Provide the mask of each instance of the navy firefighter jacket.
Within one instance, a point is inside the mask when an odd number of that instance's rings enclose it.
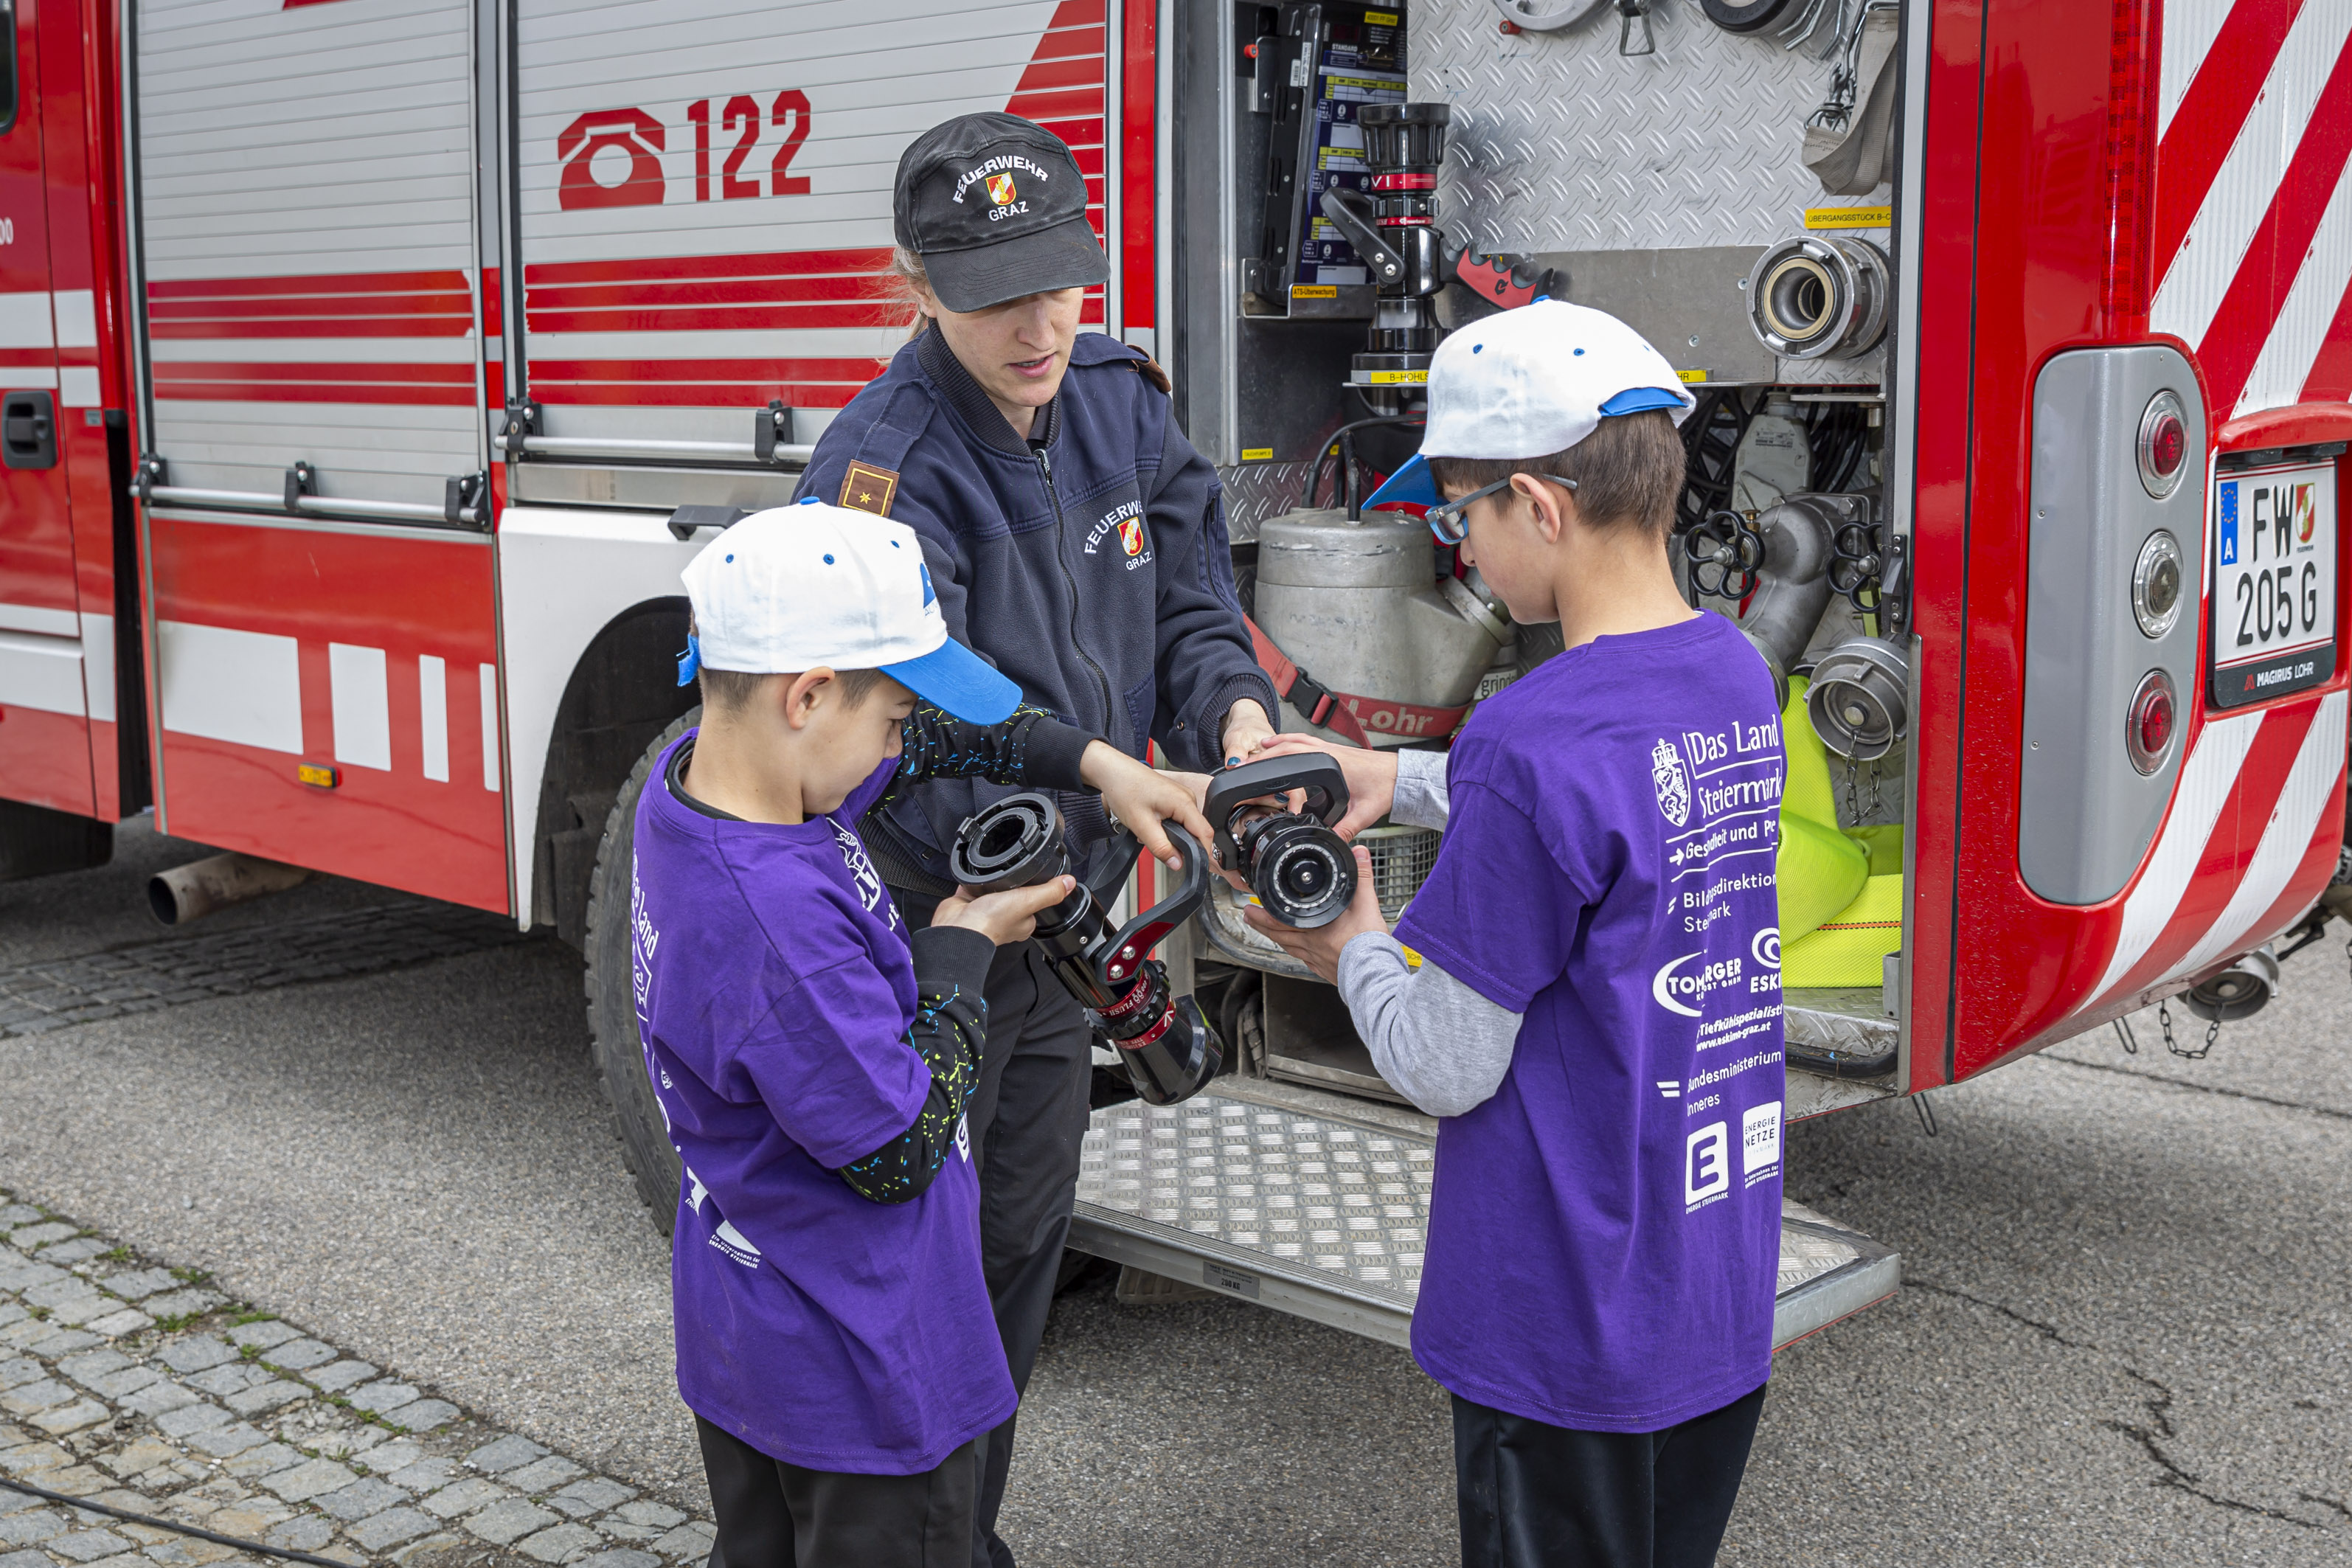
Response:
[[[901,347],[886,373],[866,386],[820,437],[797,494],[883,513],[919,534],[949,630],[1020,685],[1025,700],[1140,758],[1152,740],[1172,765],[1203,773],[1219,767],[1219,725],[1234,700],[1251,697],[1278,723],[1273,688],[1256,663],[1234,585],[1217,472],[1180,431],[1147,357],[1097,331],[1078,334],[1062,386],[1023,441],[934,330]],[[936,892],[950,886],[944,852],[965,816],[1012,791],[979,779],[941,778],[903,787],[866,817],[865,839],[889,881]],[[1097,797],[1065,795],[1065,816],[1082,843],[1108,829]]]

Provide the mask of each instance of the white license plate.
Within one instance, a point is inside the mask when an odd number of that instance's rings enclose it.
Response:
[[[2216,479],[2213,512],[2210,696],[2214,706],[2229,709],[2322,683],[2334,673],[2336,585],[2336,467],[2332,462],[2227,473]]]

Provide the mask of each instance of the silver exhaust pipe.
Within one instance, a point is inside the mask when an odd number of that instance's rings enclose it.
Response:
[[[225,908],[295,887],[315,874],[310,869],[238,853],[224,853],[163,871],[151,878],[148,886],[150,907],[156,919],[166,927],[189,922]]]

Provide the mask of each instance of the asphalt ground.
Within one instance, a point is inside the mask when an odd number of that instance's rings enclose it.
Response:
[[[2169,1058],[2147,1016],[2137,1058],[2101,1034],[1934,1097],[1935,1138],[1902,1102],[1842,1112],[1790,1130],[1790,1193],[1899,1248],[1910,1283],[1897,1299],[1782,1352],[1724,1564],[2352,1563],[2352,993],[2339,942],[2291,960],[2283,998],[2197,1063]],[[666,1248],[634,1200],[586,1056],[576,956],[537,940],[359,979],[306,984],[0,1041],[0,1183],[183,1265],[504,1425],[681,1503],[700,1505],[698,1461],[671,1382]],[[1447,1405],[1402,1352],[1233,1301],[1121,1307],[1100,1280],[1062,1299],[1027,1403],[1004,1531],[1027,1564],[1434,1564],[1455,1561]],[[140,889],[147,873],[202,851],[130,829],[109,868],[0,889],[0,968],[156,939]],[[320,921],[388,901],[383,890],[323,879],[194,929]]]

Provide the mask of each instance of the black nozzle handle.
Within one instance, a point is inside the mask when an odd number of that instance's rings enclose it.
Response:
[[[1306,752],[1264,759],[1225,770],[1213,776],[1205,796],[1202,813],[1213,825],[1220,863],[1230,868],[1238,865],[1239,854],[1230,832],[1230,819],[1236,809],[1250,801],[1299,788],[1307,792],[1306,809],[1328,826],[1335,823],[1347,810],[1350,796],[1342,768],[1337,759],[1324,752]]]
[[[1138,915],[1104,943],[1097,959],[1097,977],[1115,991],[1129,984],[1153,948],[1170,932],[1198,911],[1205,897],[1208,879],[1208,859],[1206,852],[1190,832],[1171,822],[1169,835],[1184,859],[1181,879],[1174,891]]]
[[[1323,216],[1340,229],[1359,254],[1367,261],[1382,285],[1401,283],[1406,277],[1406,263],[1402,256],[1381,237],[1373,222],[1373,203],[1361,194],[1336,186],[1324,192],[1318,203]]]

